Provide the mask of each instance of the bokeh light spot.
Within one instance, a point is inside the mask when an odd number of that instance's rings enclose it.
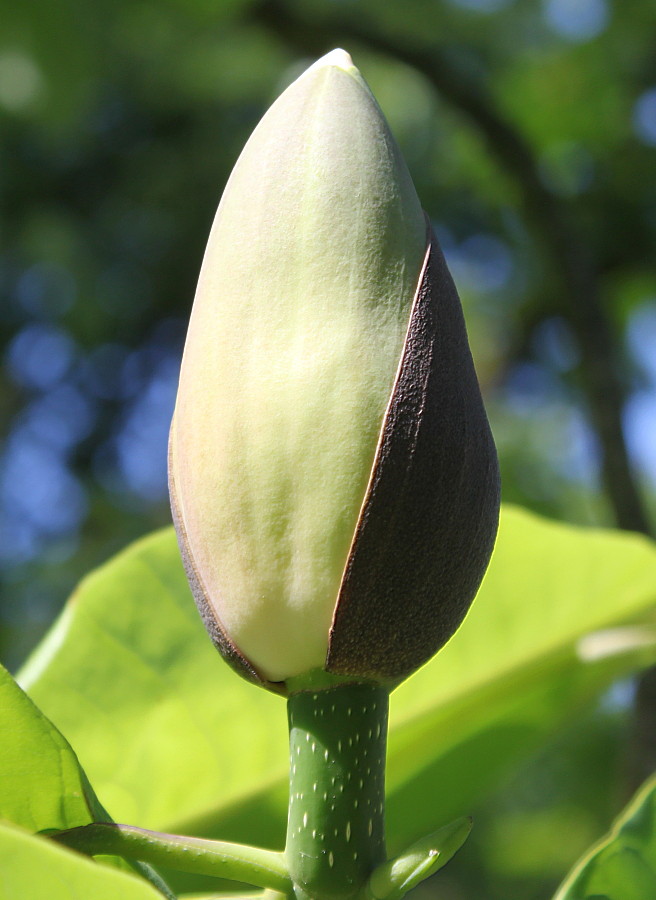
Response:
[[[23,311],[32,316],[47,318],[54,318],[68,311],[73,304],[76,294],[76,287],[74,279],[68,271],[62,267],[51,263],[38,263],[25,270],[18,279],[14,290],[15,296]]]
[[[627,327],[626,338],[628,348],[631,354],[656,385],[656,356],[654,352],[656,345],[656,300],[651,300],[639,306],[632,314]]]
[[[162,361],[143,392],[135,399],[123,427],[116,440],[116,450],[121,473],[130,490],[145,500],[155,501],[165,499],[167,492],[167,458],[168,432],[175,402],[179,371],[179,360],[169,358]]]
[[[656,86],[641,94],[634,106],[633,113],[633,124],[634,130],[638,137],[645,143],[651,146],[656,146]]]
[[[624,409],[624,422],[627,444],[633,460],[654,486],[656,486],[656,390],[635,392],[629,399]]]
[[[468,237],[458,245],[447,240],[443,245],[446,259],[456,283],[465,290],[470,290],[483,294],[497,292],[507,286],[514,272],[514,262],[511,250],[502,240],[490,234],[484,233],[477,233]]]
[[[61,384],[45,394],[34,399],[23,412],[19,427],[14,429],[14,435],[23,429],[46,445],[63,453],[67,452],[90,434],[95,423],[96,417],[95,408],[89,400],[78,388],[68,384]]]
[[[42,76],[34,60],[24,52],[14,49],[7,49],[0,52],[0,105],[11,111],[17,111],[27,106],[37,98],[42,88]]]
[[[546,0],[544,7],[544,16],[550,27],[560,36],[572,42],[583,42],[593,39],[603,32],[609,21],[610,13],[607,0]]]
[[[34,324],[26,327],[19,332],[9,345],[6,359],[9,372],[13,380],[22,387],[41,390],[47,389],[61,380],[69,369],[74,359],[75,347],[73,340],[65,331],[48,325]]]
[[[86,514],[87,506],[85,492],[60,455],[53,447],[46,446],[23,430],[19,429],[9,438],[2,460],[0,486],[0,501],[6,517],[5,526],[11,519],[13,524],[27,523],[34,529],[35,539],[41,536],[55,536],[75,531]]]

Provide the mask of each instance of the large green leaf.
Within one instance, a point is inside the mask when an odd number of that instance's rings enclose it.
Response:
[[[580,861],[555,895],[554,900],[652,900],[656,895],[656,778],[650,778],[614,824],[609,835],[602,840]]]
[[[73,750],[64,737],[22,690],[5,669],[0,665],[0,733],[4,737],[0,743],[0,819],[34,832],[65,829],[87,824],[93,821],[112,821],[98,800]],[[161,888],[165,894],[167,889],[149,865],[130,863],[116,857],[105,856],[104,863],[128,871],[136,871]]]
[[[0,824],[0,900],[87,900],[162,900],[162,895],[144,880],[120,871],[100,865],[81,855],[68,850],[44,838],[33,836],[16,828]]]
[[[222,663],[205,635],[187,589],[172,532],[166,531],[142,540],[84,581],[49,637],[21,674],[24,686],[73,743],[101,798],[122,822],[280,845],[283,839],[286,765],[286,727],[283,701],[241,681]],[[389,832],[393,847],[467,810],[520,756],[619,676],[656,659],[650,623],[656,598],[656,548],[639,536],[580,529],[549,522],[515,509],[505,509],[493,562],[466,622],[444,651],[393,694],[389,759]]]
[[[54,628],[18,678],[37,703],[71,741],[97,792],[117,820],[167,830],[185,818],[202,816],[217,805],[222,808],[283,778],[286,761],[286,720],[283,700],[245,683],[227,668],[208,640],[188,589],[172,529],[141,540],[81,582]]]
[[[91,807],[94,800],[73,750],[62,736],[21,689],[6,670],[0,666],[0,734],[4,735],[0,743],[0,817],[35,832],[46,829],[64,829],[93,822]]]
[[[393,695],[393,726],[390,737],[389,788],[393,843],[414,837],[433,826],[436,808],[447,818],[462,814],[525,751],[537,745],[549,731],[600,693],[613,680],[654,660],[656,584],[656,545],[640,536],[610,531],[583,529],[548,521],[515,508],[505,508],[493,559],[477,598],[465,622],[448,646]]]

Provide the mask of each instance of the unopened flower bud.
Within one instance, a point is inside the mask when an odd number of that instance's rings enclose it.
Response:
[[[408,172],[377,103],[347,53],[337,49],[317,62],[282,94],[255,129],[229,179],[211,231],[190,320],[170,441],[170,486],[176,528],[189,579],[203,619],[220,651],[242,674],[277,690],[285,680],[316,670],[393,683],[415,670],[448,640],[463,619],[488,564],[498,519],[498,471],[495,451],[472,362],[459,300],[436,240],[427,223]]]

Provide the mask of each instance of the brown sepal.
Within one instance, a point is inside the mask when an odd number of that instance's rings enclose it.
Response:
[[[331,627],[326,666],[327,671],[397,681],[412,673],[448,641],[464,618],[483,577],[492,551],[498,524],[500,482],[496,452],[475,373],[459,298],[436,238],[432,233],[428,256],[413,307],[400,366],[384,422],[370,482],[350,552]]]

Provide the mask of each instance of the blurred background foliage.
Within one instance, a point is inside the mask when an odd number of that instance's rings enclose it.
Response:
[[[82,575],[138,535],[169,521],[166,486],[166,443],[185,328],[207,234],[224,184],[245,139],[272,100],[312,59],[339,44],[349,50],[370,83],[397,137],[461,292],[473,349],[501,459],[505,499],[567,521],[653,531],[656,503],[656,6],[649,0],[169,0],[0,1],[0,180],[3,202],[0,254],[0,438],[0,657],[14,668],[36,642]],[[630,717],[631,685],[622,685],[585,722],[534,761],[479,812],[473,839],[440,882],[440,898],[543,896],[567,866],[605,828],[635,775],[619,725]]]

